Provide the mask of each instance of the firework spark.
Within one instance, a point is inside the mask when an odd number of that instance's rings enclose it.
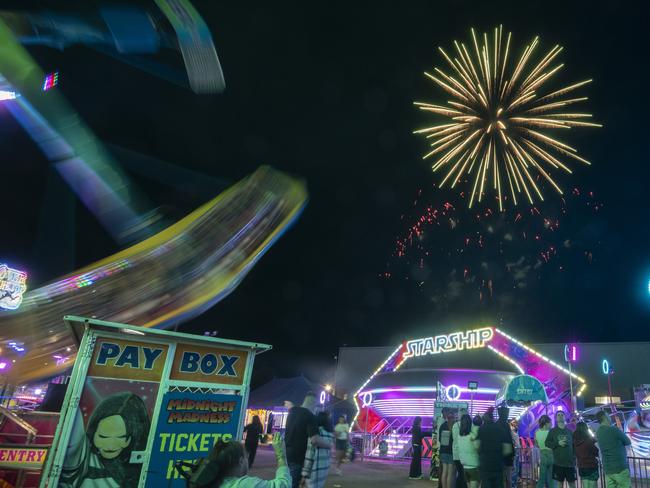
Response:
[[[431,140],[432,150],[425,155],[424,159],[434,156],[438,158],[432,166],[433,171],[445,171],[440,187],[449,184],[451,188],[462,182],[469,182],[471,189],[469,206],[481,201],[490,185],[496,193],[499,209],[503,210],[506,195],[510,195],[515,206],[522,194],[531,205],[537,199],[544,200],[539,180],[544,178],[559,194],[563,193],[550,172],[557,170],[573,172],[560,158],[571,158],[585,164],[591,163],[579,156],[576,149],[548,134],[548,130],[563,130],[578,127],[603,127],[599,124],[588,121],[593,115],[566,111],[570,105],[587,100],[587,97],[571,98],[570,93],[593,80],[585,80],[546,94],[541,94],[537,91],[565,65],[553,63],[563,48],[556,45],[530,69],[529,65],[540,40],[536,36],[517,60],[511,61],[511,32],[504,43],[503,28],[495,28],[492,43],[484,33],[481,46],[472,28],[472,47],[454,41],[455,53],[450,55],[440,47],[440,52],[452,69],[451,75],[435,67],[435,74],[424,74],[452,97],[446,106],[415,102],[419,109],[446,117],[449,122],[414,131]]]
[[[555,272],[575,271],[582,265],[592,265],[594,258],[593,252],[599,248],[600,242],[590,226],[583,223],[592,221],[603,210],[603,204],[593,193],[574,188],[564,196],[542,207],[533,206],[514,212],[499,212],[487,207],[479,211],[455,206],[437,196],[437,203],[424,204],[425,197],[419,190],[411,211],[401,217],[406,225],[403,232],[395,241],[394,258],[388,264],[383,277],[422,282],[418,288],[425,287],[437,297],[452,281],[456,291],[478,292],[481,299],[510,293],[514,290],[530,288]]]

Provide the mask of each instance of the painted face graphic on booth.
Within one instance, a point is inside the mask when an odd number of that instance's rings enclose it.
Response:
[[[123,418],[119,415],[115,415],[104,418],[99,422],[93,438],[93,443],[103,458],[108,459],[113,459],[119,456],[131,443],[131,437],[127,435],[126,426]]]

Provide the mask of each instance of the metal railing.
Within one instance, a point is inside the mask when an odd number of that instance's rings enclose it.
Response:
[[[528,488],[534,488],[539,478],[539,449],[527,447],[516,449],[515,464],[513,475],[513,485]],[[650,488],[650,458],[634,456],[627,456],[632,488]],[[357,433],[352,435],[351,442],[357,453],[361,454],[363,446],[363,434]],[[606,477],[602,468],[602,463],[599,462],[599,478],[596,484],[596,488],[606,488]],[[410,459],[411,453],[410,449],[400,456],[387,456],[378,458],[396,461]],[[583,488],[583,484],[580,478],[578,469],[576,467],[576,488]],[[366,434],[366,447],[370,446],[371,434]],[[557,482],[555,488],[563,488]],[[366,450],[366,456],[372,451]],[[428,460],[423,457],[423,464]]]
[[[392,422],[384,424],[378,428],[376,426],[369,432],[364,433],[360,432],[355,432],[351,434],[351,443],[362,457],[369,456],[375,451],[383,440],[388,440],[393,435],[397,434],[410,436],[412,428],[410,419],[394,419]],[[402,459],[411,455],[409,450],[409,455],[393,456],[382,456],[382,458],[389,458]]]
[[[539,479],[539,450],[535,448],[519,448],[516,453],[515,471],[513,475],[513,481],[515,478],[518,485],[526,487],[534,487]],[[630,470],[631,483],[633,488],[650,488],[650,458],[632,456],[628,456],[628,466]],[[602,464],[599,460],[599,478],[596,483],[596,487],[601,488],[606,488],[606,477],[603,471]],[[579,475],[579,471],[576,467],[576,488],[582,488],[583,484]],[[556,488],[562,488],[560,485]]]

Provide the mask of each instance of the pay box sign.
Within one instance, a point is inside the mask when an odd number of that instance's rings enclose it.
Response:
[[[234,349],[226,349],[221,347],[203,346],[188,344],[178,344],[176,350],[170,377],[170,380],[215,383],[239,385],[243,384],[249,351]]]
[[[150,343],[107,338],[98,338],[95,347],[87,376],[126,379],[148,381],[160,381],[164,367],[169,347],[168,344]]]

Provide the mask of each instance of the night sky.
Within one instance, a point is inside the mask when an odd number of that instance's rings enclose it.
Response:
[[[647,163],[647,13],[640,4],[612,2],[494,2],[444,1],[307,3],[195,2],[212,30],[228,87],[223,95],[198,96],[81,46],[61,52],[41,47],[29,49],[45,70],[61,70],[60,89],[102,141],[203,173],[225,183],[214,194],[266,163],[305,180],[310,194],[308,206],[293,228],[277,242],[232,295],[180,329],[199,333],[214,329],[223,337],[269,342],[275,350],[259,358],[256,381],[303,372],[316,380],[331,381],[338,346],[390,345],[407,337],[476,324],[495,323],[531,342],[650,340],[648,280],[650,271],[647,193],[650,174]],[[580,92],[590,98],[579,110],[592,112],[604,128],[572,131],[567,140],[594,164],[590,167],[572,165],[575,174],[559,179],[566,187],[592,191],[602,207],[598,212],[572,211],[563,230],[580,244],[580,252],[566,253],[556,263],[529,271],[525,286],[513,290],[509,278],[496,278],[492,292],[508,299],[481,299],[478,286],[461,286],[450,298],[439,293],[450,285],[450,258],[437,250],[450,247],[453,236],[442,227],[424,237],[431,252],[417,272],[409,260],[395,257],[395,243],[419,207],[450,202],[460,209],[466,205],[454,191],[433,188],[439,178],[421,158],[427,145],[411,131],[433,121],[412,107],[413,100],[443,103],[447,98],[421,74],[443,64],[437,46],[450,47],[454,38],[467,42],[470,27],[489,31],[499,24],[513,33],[513,42],[520,49],[537,34],[544,52],[557,43],[566,48],[559,58],[567,65],[558,78],[560,86],[591,77],[595,82]],[[62,190],[56,213],[44,197],[56,174],[20,127],[0,105],[3,221],[0,258],[29,271],[32,287],[119,250],[81,203],[69,208]],[[208,199],[138,176],[133,176],[152,201],[177,219]],[[548,201],[537,206],[543,213],[558,208],[558,197],[547,191]],[[74,214],[75,228],[52,230],[54,218],[68,223]],[[74,244],[74,262],[49,257],[52,252],[64,256]],[[474,251],[473,262],[490,261],[495,257]],[[516,252],[525,257],[531,248],[523,244]],[[593,254],[586,261],[582,249]]]

